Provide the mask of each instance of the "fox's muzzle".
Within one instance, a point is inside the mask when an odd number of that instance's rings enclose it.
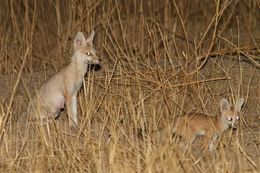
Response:
[[[93,60],[89,63],[97,65],[100,64],[100,60]]]
[[[237,130],[237,127],[236,126],[232,126],[233,131],[234,130]]]
[[[234,129],[232,130],[237,130],[237,125],[238,124],[234,123],[230,125],[230,128]]]
[[[94,56],[92,61],[89,63],[97,65],[100,64],[101,59],[97,56]]]

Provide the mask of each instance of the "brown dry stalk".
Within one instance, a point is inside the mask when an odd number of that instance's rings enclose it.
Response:
[[[237,56],[241,54],[244,55],[260,55],[260,51],[257,47],[249,46],[243,46],[245,47],[241,47],[237,49],[222,49],[212,52],[208,54],[200,55],[198,58],[199,62],[200,61],[208,57],[209,57],[213,58],[211,57],[227,56],[227,55],[232,56],[237,55]],[[251,56],[252,59],[257,61],[260,60],[260,57],[253,57]]]
[[[29,51],[29,48],[27,48],[27,49],[24,56],[23,57],[23,61],[18,74],[16,82],[12,91],[11,98],[10,96],[10,101],[7,108],[7,112],[5,114],[0,127],[0,133],[1,131],[0,137],[0,141],[2,141],[2,138],[4,134],[5,130],[4,131],[5,127],[5,126],[11,114],[10,115],[12,105],[13,103],[14,97],[16,93],[18,85],[20,81],[21,77],[25,64]]]

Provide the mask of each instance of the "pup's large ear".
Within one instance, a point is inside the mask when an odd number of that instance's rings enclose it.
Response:
[[[86,41],[88,44],[93,44],[93,41],[95,33],[93,29],[92,31],[88,37]]]
[[[81,47],[85,44],[86,44],[86,41],[83,33],[82,32],[78,32],[76,36],[75,35],[74,44],[74,50],[76,50]]]
[[[224,98],[223,98],[220,103],[220,108],[221,112],[225,111],[229,111],[230,109],[230,105],[228,101]]]
[[[242,107],[244,103],[244,99],[242,98],[241,98],[238,100],[237,101],[235,105],[235,111],[240,112]]]

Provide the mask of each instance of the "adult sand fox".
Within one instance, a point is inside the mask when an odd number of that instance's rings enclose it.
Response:
[[[74,53],[71,58],[70,64],[64,67],[57,73],[53,76],[38,89],[35,96],[29,106],[29,112],[30,116],[38,117],[42,120],[52,117],[56,118],[59,114],[61,109],[64,108],[64,104],[66,105],[67,113],[69,118],[69,122],[70,126],[78,126],[77,111],[77,95],[82,85],[89,64],[99,64],[100,62],[99,58],[96,54],[96,51],[93,44],[94,32],[93,30],[86,40],[82,32],[78,32],[74,40]]]
[[[238,121],[240,117],[240,112],[244,102],[244,98],[240,98],[232,108],[227,100],[223,98],[220,103],[220,107],[221,115],[215,116],[211,116],[201,113],[191,113],[177,117],[175,120],[172,132],[177,135],[181,136],[185,142],[186,150],[193,142],[197,136],[204,136],[204,148],[208,148],[211,151],[215,149],[215,143],[222,133],[229,128],[236,129]],[[158,135],[162,135],[166,129],[162,129],[162,131]]]

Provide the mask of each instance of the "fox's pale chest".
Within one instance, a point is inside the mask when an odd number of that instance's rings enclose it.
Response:
[[[80,89],[83,83],[83,78],[82,78],[79,80],[75,81],[73,88],[74,87],[75,92],[78,92]]]

